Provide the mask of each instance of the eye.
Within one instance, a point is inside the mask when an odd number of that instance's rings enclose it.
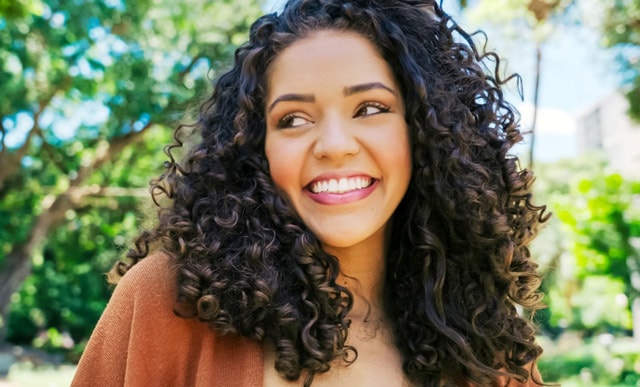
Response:
[[[278,121],[277,128],[281,129],[288,128],[294,128],[299,127],[306,124],[310,122],[310,121],[294,113],[292,113],[284,116]]]
[[[359,106],[354,117],[363,117],[389,112],[390,108],[387,106],[377,102],[366,102]]]

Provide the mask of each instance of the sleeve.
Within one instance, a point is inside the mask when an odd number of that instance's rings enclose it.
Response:
[[[168,257],[161,255],[147,257],[134,266],[119,282],[85,349],[72,382],[73,387],[92,386],[130,386],[193,385],[207,382],[214,376],[214,334],[207,326],[196,321],[177,317],[172,311],[176,295],[175,280]]]

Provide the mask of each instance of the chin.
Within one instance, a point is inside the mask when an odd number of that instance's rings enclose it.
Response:
[[[385,241],[379,237],[378,233],[359,233],[357,234],[344,232],[342,233],[332,233],[329,235],[316,234],[320,242],[323,249],[328,252],[332,252],[336,254],[338,250],[344,251],[349,249],[353,253],[360,251],[374,251],[378,249],[382,249]]]

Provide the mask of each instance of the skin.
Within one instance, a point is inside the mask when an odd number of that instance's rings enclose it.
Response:
[[[286,48],[275,60],[270,68],[268,93],[265,108],[267,123],[265,150],[272,179],[283,195],[288,198],[300,217],[318,238],[326,251],[338,257],[344,275],[338,279],[355,293],[354,306],[348,317],[353,319],[347,344],[354,345],[359,351],[358,361],[348,367],[335,366],[327,373],[316,376],[313,385],[374,385],[397,386],[404,385],[400,358],[380,308],[380,292],[387,232],[391,217],[406,192],[411,175],[411,160],[407,126],[404,117],[404,106],[399,87],[389,66],[368,40],[354,32],[334,31],[318,31]],[[267,342],[265,349],[265,385],[288,385],[274,370],[274,351]],[[368,311],[376,330],[371,338],[372,323],[363,321]]]

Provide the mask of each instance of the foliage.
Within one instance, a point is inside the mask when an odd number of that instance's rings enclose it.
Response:
[[[640,352],[636,342],[614,337],[610,335],[603,335],[591,340],[585,340],[576,348],[557,350],[542,357],[538,364],[541,373],[546,382],[562,382],[562,385],[569,385],[568,381],[573,380],[579,385],[628,386],[636,386],[640,379]]]
[[[614,47],[618,49],[620,56],[620,61],[623,72],[625,76],[625,82],[628,86],[627,95],[630,105],[629,113],[632,118],[640,121],[640,63],[639,59],[640,47],[640,0],[609,0],[605,9],[605,19],[601,26],[603,37],[604,45],[608,47]]]
[[[543,285],[549,310],[541,312],[537,319],[546,331],[554,336],[566,329],[586,330],[593,333],[607,331],[626,332],[632,328],[630,308],[631,301],[639,295],[634,279],[639,273],[638,249],[634,244],[640,234],[640,207],[636,204],[640,198],[640,183],[626,180],[620,175],[608,172],[605,163],[593,155],[584,158],[547,165],[542,164],[538,166],[537,194],[547,200],[551,211],[555,214],[550,223],[533,245],[534,255],[539,257],[545,276]]]
[[[261,14],[256,0],[186,0],[178,2],[167,0],[28,1],[8,2],[0,0],[0,104],[0,271],[0,327],[4,324],[11,341],[34,344],[49,348],[66,346],[70,338],[76,343],[86,340],[110,294],[103,276],[141,228],[140,197],[147,197],[148,180],[160,173],[165,158],[161,148],[171,141],[171,131],[195,99],[204,93],[219,71],[227,66],[236,46],[246,39],[249,23]],[[7,323],[3,321],[10,296],[12,313]]]
[[[170,141],[170,131],[194,97],[201,95],[218,72],[226,66],[235,46],[245,38],[248,25],[260,12],[255,0],[141,0],[134,2],[119,0],[74,1],[0,0],[0,203],[0,275],[15,269],[9,265],[9,257],[20,257],[33,272],[13,295],[8,330],[10,340],[56,350],[86,340],[111,293],[102,275],[120,255],[141,226],[140,203],[149,179],[159,173],[164,157],[160,149]],[[534,247],[547,273],[544,286],[550,308],[543,323],[547,331],[581,327],[593,331],[629,329],[628,307],[616,307],[615,298],[624,292],[628,300],[639,296],[632,279],[638,271],[638,255],[633,243],[640,236],[639,185],[607,172],[602,162],[576,163],[550,167],[538,166],[540,197],[549,198],[555,217]],[[640,1],[619,0],[607,12],[606,37],[609,46],[624,46],[633,115],[640,118],[640,67],[637,48],[640,43]],[[501,0],[481,3],[494,19],[505,15],[530,28],[541,20],[527,7],[540,1]],[[599,359],[569,355],[551,359],[585,368]],[[637,354],[623,363],[637,364]],[[544,24],[537,36],[547,36]],[[555,5],[561,10],[565,1]]]
[[[0,0],[0,17],[4,17],[8,19],[23,17],[31,13],[39,14],[42,10],[42,5],[41,1],[37,0]]]
[[[640,290],[632,281],[632,274],[640,272],[640,256],[633,243],[636,238],[640,238],[640,212],[637,204],[640,203],[640,182],[627,181],[619,174],[600,173],[590,178],[582,179],[572,186],[573,201],[564,203],[557,216],[575,235],[572,251],[576,259],[579,279],[596,273],[620,279],[626,286],[625,293],[632,298],[640,296]]]
[[[529,39],[535,41],[543,41],[547,39],[554,25],[558,23],[557,18],[561,16],[566,9],[571,5],[571,0],[492,0],[488,1],[479,1],[474,7],[470,8],[469,18],[476,22],[484,22],[488,21],[499,26],[510,38],[522,38],[523,34],[530,34]]]
[[[31,344],[35,338],[46,332],[51,336],[52,329],[69,334],[74,343],[84,340],[101,314],[110,295],[103,273],[107,272],[113,263],[120,255],[131,235],[137,231],[139,224],[136,214],[136,205],[133,199],[128,198],[130,203],[115,202],[115,212],[101,206],[90,206],[70,213],[68,223],[53,230],[43,250],[34,256],[34,267],[33,274],[27,278],[19,292],[14,295],[12,313],[9,322],[9,341],[21,344]],[[67,349],[71,347],[67,342],[49,340],[40,344],[48,348]]]

